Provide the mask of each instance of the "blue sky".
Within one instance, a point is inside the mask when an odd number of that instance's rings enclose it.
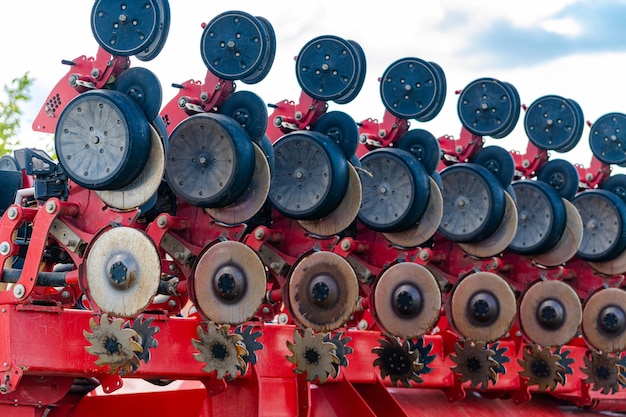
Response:
[[[366,3],[330,1],[300,2],[289,0],[235,0],[227,2],[180,0],[171,0],[172,17],[169,40],[160,55],[148,63],[133,60],[132,65],[148,67],[160,78],[163,89],[164,104],[176,94],[171,84],[193,79],[202,80],[206,71],[199,52],[202,24],[224,10],[241,10],[268,18],[276,31],[278,47],[275,62],[267,78],[255,86],[240,84],[238,88],[254,91],[270,104],[285,99],[297,100],[300,92],[295,76],[294,58],[305,43],[319,35],[331,34],[358,41],[367,56],[367,75],[362,91],[353,102],[345,105],[330,104],[330,110],[344,110],[358,120],[383,117],[384,110],[379,96],[378,79],[388,65],[400,58],[413,56],[438,63],[445,71],[448,84],[446,102],[439,116],[428,123],[413,122],[411,126],[430,130],[433,134],[458,136],[461,126],[456,113],[457,96],[453,93],[479,77],[494,77],[514,84],[527,105],[543,95],[558,94],[578,101],[590,122],[609,112],[626,112],[626,78],[623,73],[626,63],[626,1],[527,0],[523,2],[470,0],[416,1],[388,0],[373,7]],[[72,59],[81,55],[94,56],[98,49],[89,25],[92,0],[34,0],[29,2],[3,2],[0,6],[0,34],[3,63],[0,67],[0,83],[4,84],[28,71],[35,80],[31,102],[26,106],[20,138],[25,145],[34,146],[52,140],[50,136],[32,131],[30,125],[50,90],[68,69],[60,64],[61,59]],[[523,127],[523,113],[514,132],[500,141],[488,140],[509,149],[524,150],[527,142]],[[590,157],[587,126],[580,144],[572,151],[559,157],[587,165]]]

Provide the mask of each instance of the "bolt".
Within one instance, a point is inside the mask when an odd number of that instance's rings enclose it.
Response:
[[[287,324],[289,320],[287,315],[286,313],[282,313],[278,315],[278,323],[282,325],[283,325]]]
[[[593,174],[589,173],[586,174],[586,179],[587,181],[591,181],[593,178]]]
[[[295,175],[296,179],[301,180],[304,176],[305,175],[301,172],[303,171],[297,171]]]
[[[297,121],[302,120],[303,116],[302,112],[298,111],[297,111],[294,116]]]
[[[201,102],[202,101],[207,101],[209,97],[209,96],[207,92],[202,92],[200,95]]]
[[[176,300],[172,299],[171,298],[168,302],[168,306],[171,308],[173,308],[177,307],[177,303]]]
[[[358,322],[357,327],[360,330],[367,330],[369,326],[369,324],[367,320],[363,319]]]
[[[227,44],[228,48],[233,49],[237,46],[236,45],[234,41],[233,40],[229,40]]]
[[[386,131],[383,129],[381,129],[380,131],[379,129],[378,135],[381,139],[382,138],[386,137]]]
[[[48,201],[46,204],[45,209],[47,213],[52,214],[56,211],[57,207],[56,203],[53,201]]]
[[[8,362],[4,362],[3,365],[4,367],[8,367],[9,363],[8,365]]]
[[[10,220],[14,220],[16,219],[18,215],[18,211],[17,208],[11,206],[7,212],[7,215]]]
[[[349,251],[351,248],[351,244],[350,240],[346,239],[343,239],[341,243],[341,249],[345,251]]]
[[[126,282],[128,278],[128,267],[121,261],[117,261],[112,264],[109,269],[109,278],[112,283],[120,285]]]
[[[260,241],[264,239],[265,237],[265,230],[263,229],[257,229],[254,234],[255,239],[256,239]]]
[[[175,264],[171,263],[168,268],[170,272],[175,272],[177,268],[177,266]]]
[[[262,314],[266,315],[270,313],[270,311],[269,307],[263,307],[262,310]]]
[[[16,298],[20,299],[24,297],[25,293],[25,288],[22,284],[18,284],[13,287],[13,293],[15,297]]]
[[[361,134],[359,138],[359,142],[362,144],[368,143],[367,142],[367,135],[363,134]]]
[[[430,256],[429,253],[430,252],[426,250],[422,250],[419,252],[419,256],[420,260],[425,261],[429,260]]]
[[[0,243],[0,255],[4,256],[8,255],[11,251],[11,246],[8,241],[3,241],[5,242]]]
[[[178,101],[178,104],[179,108],[185,108],[188,102],[188,101],[185,97],[181,97]]]
[[[68,84],[72,87],[76,87],[78,79],[79,78],[77,74],[73,74],[68,77]]]
[[[159,216],[157,220],[157,226],[160,228],[164,228],[167,226],[168,222],[168,220],[166,216]]]
[[[100,73],[98,69],[97,68],[93,68],[91,72],[91,76],[95,79],[98,79],[100,77]]]
[[[64,299],[68,299],[70,298],[70,294],[69,291],[65,290],[66,291],[62,291],[61,296]]]
[[[275,127],[279,127],[281,126],[283,122],[283,118],[279,116],[278,116],[274,118],[273,123]]]

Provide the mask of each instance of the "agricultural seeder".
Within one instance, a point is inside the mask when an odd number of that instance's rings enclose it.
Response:
[[[244,416],[403,416],[450,412],[494,414],[626,411],[626,229],[626,175],[611,175],[611,165],[626,165],[626,114],[610,113],[589,124],[592,158],[588,167],[551,157],[551,152],[566,153],[579,144],[586,122],[577,101],[556,95],[541,96],[526,107],[512,83],[487,77],[474,80],[458,92],[459,136],[434,134],[409,124],[433,120],[442,110],[447,90],[445,73],[439,64],[411,56],[394,60],[379,79],[383,116],[357,122],[344,111],[328,111],[328,103],[349,104],[363,89],[367,57],[358,42],[327,34],[311,39],[297,54],[295,74],[302,91],[299,99],[267,104],[255,93],[237,87],[262,82],[275,62],[276,35],[268,19],[241,11],[222,12],[203,26],[199,49],[207,71],[205,78],[174,84],[178,94],[164,105],[161,85],[155,74],[130,60],[150,61],[160,53],[169,34],[170,14],[168,0],[94,1],[90,27],[99,46],[96,56],[63,61],[70,69],[49,94],[32,126],[35,131],[54,133],[54,157],[39,149],[22,148],[0,158],[0,264],[0,415],[21,417],[176,416],[205,417],[234,413]],[[484,143],[510,135],[521,118],[528,141],[521,152]]]

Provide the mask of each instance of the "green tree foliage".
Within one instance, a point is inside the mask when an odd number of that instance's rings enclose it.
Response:
[[[13,149],[19,143],[16,136],[20,127],[20,117],[22,113],[20,105],[30,100],[29,89],[33,82],[28,73],[28,72],[21,77],[15,78],[7,85],[5,84],[3,89],[6,95],[6,101],[0,101],[0,156]]]

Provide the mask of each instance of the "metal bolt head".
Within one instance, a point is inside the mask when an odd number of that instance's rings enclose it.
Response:
[[[7,215],[10,220],[15,220],[17,217],[19,213],[18,214],[18,209],[14,207],[10,207],[7,212]]]
[[[264,239],[265,237],[265,230],[263,229],[257,229],[254,234],[255,239],[259,240],[259,241]]]
[[[358,322],[357,327],[360,330],[367,330],[369,326],[369,324],[367,320],[363,319]]]
[[[177,303],[175,299],[170,299],[168,302],[168,306],[171,308],[173,308],[177,307]]]
[[[282,325],[283,325],[287,324],[289,320],[287,314],[283,313],[282,313],[278,315],[278,323]]]
[[[200,95],[201,102],[202,101],[207,101],[209,97],[209,96],[207,92],[202,92]]]
[[[279,127],[281,126],[283,122],[283,118],[279,116],[278,116],[274,118],[273,123],[275,127]]]
[[[25,287],[21,284],[16,284],[13,288],[13,293],[16,298],[20,299],[24,297],[25,293]]]
[[[74,74],[73,74],[68,77],[68,83],[71,87],[75,87],[77,84],[78,79],[78,75]]]
[[[341,243],[341,249],[345,251],[347,251],[351,249],[351,244],[350,240],[346,239],[343,239]]]
[[[45,208],[46,212],[50,214],[54,213],[57,209],[57,206],[55,202],[53,201],[48,201],[45,206]]]
[[[93,68],[91,72],[91,76],[96,79],[98,79],[100,77],[100,73],[98,69],[97,68]]]
[[[164,228],[167,226],[168,222],[168,221],[167,217],[163,216],[159,216],[157,220],[157,226],[160,228]]]
[[[297,111],[294,116],[296,120],[300,120],[304,117],[303,116],[302,112],[298,111]]]
[[[64,299],[69,299],[70,297],[70,292],[65,290],[66,291],[62,291],[61,296]]]
[[[8,255],[11,251],[11,246],[9,242],[5,241],[1,242],[3,243],[0,243],[0,255],[4,256]]]
[[[382,138],[386,137],[387,132],[383,129],[381,129],[380,131],[379,129],[378,135],[381,139]]]
[[[270,313],[270,308],[266,306],[262,308],[262,314],[266,315]]]

